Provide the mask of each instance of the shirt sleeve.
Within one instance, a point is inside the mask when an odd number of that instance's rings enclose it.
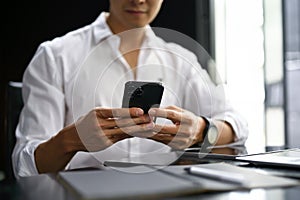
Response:
[[[24,106],[21,112],[18,125],[16,131],[16,144],[12,156],[13,168],[16,178],[33,175],[38,173],[35,163],[34,152],[37,146],[41,143],[46,141],[63,128],[65,117],[65,105],[62,80],[62,73],[59,67],[57,59],[54,58],[51,49],[47,43],[41,44],[30,63],[25,71],[23,78],[23,86],[22,91]]]

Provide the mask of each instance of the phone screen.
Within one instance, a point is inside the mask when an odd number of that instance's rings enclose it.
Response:
[[[159,107],[162,97],[164,89],[164,88],[161,83],[157,82],[152,82],[132,81],[128,81],[125,85],[124,94],[123,96],[122,107],[126,108],[137,107],[138,107],[144,110],[144,113],[148,113],[148,110],[153,107]]]

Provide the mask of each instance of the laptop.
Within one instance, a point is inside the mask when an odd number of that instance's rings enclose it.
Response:
[[[298,148],[292,148],[294,149],[289,149],[274,151],[264,153],[248,155],[237,156],[235,159],[238,161],[243,161],[255,164],[256,165],[260,165],[276,167],[286,167],[291,168],[300,169],[300,149]]]

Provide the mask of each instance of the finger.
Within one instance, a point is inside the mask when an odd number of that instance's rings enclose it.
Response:
[[[105,129],[113,128],[118,127],[123,127],[136,125],[145,123],[149,123],[151,120],[149,116],[148,115],[144,115],[140,117],[130,118],[112,119],[108,119],[104,121],[103,120],[99,120],[100,128]]]
[[[143,116],[132,118],[119,119],[115,121],[118,127],[124,127],[137,125],[141,124],[150,123],[151,121],[151,117],[150,119],[149,115],[143,115]]]
[[[122,134],[117,134],[109,135],[111,134],[106,134],[102,136],[102,140],[103,140],[106,147],[108,147],[117,142],[131,137],[131,136],[124,133]]]
[[[159,117],[166,118],[173,121],[186,122],[190,122],[190,118],[186,117],[187,116],[182,113],[184,112],[180,112],[168,109],[156,108],[151,108],[148,113],[152,117]]]
[[[97,117],[102,118],[115,118],[126,117],[130,116],[133,117],[142,116],[144,113],[142,109],[140,108],[113,108],[115,109],[107,108],[96,108],[95,110],[97,114]]]
[[[179,126],[174,125],[170,124],[166,125],[155,124],[154,128],[153,129],[155,132],[165,134],[175,135],[177,134],[179,130]]]
[[[105,134],[109,136],[118,134],[122,134],[127,133],[125,134],[131,135],[133,133],[139,132],[143,132],[148,131],[153,129],[154,125],[154,123],[152,122],[144,124],[130,126],[122,127],[117,127],[113,129],[107,129]]]
[[[165,125],[155,124],[153,130],[159,133],[175,135],[182,137],[190,137],[191,133],[193,133],[190,126],[189,126],[185,124],[175,125],[169,124]]]
[[[154,123],[153,122],[149,122],[151,123],[136,125],[134,126],[122,127],[121,130],[130,135],[134,136],[135,133],[139,133],[143,132],[152,131],[153,127],[154,127]]]
[[[168,134],[175,135],[178,137],[190,138],[194,138],[196,134],[195,129],[187,124],[182,124],[178,125],[168,124],[163,125],[161,124],[155,124],[153,131],[157,132],[158,133]]]
[[[170,106],[167,106],[166,109],[174,110],[179,112],[183,112],[183,109],[174,105]]]
[[[153,130],[157,132],[171,134],[186,137],[190,137],[195,135],[196,133],[196,129],[187,124],[173,125],[172,124],[168,125],[162,125],[156,124]]]

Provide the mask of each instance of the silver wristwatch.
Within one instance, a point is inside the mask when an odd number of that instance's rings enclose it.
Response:
[[[209,118],[202,116],[201,116],[204,120],[206,124],[205,128],[203,132],[203,140],[201,144],[201,152],[202,150],[206,152],[207,151],[207,147],[214,146],[216,143],[218,139],[219,133],[217,128],[213,121]]]

